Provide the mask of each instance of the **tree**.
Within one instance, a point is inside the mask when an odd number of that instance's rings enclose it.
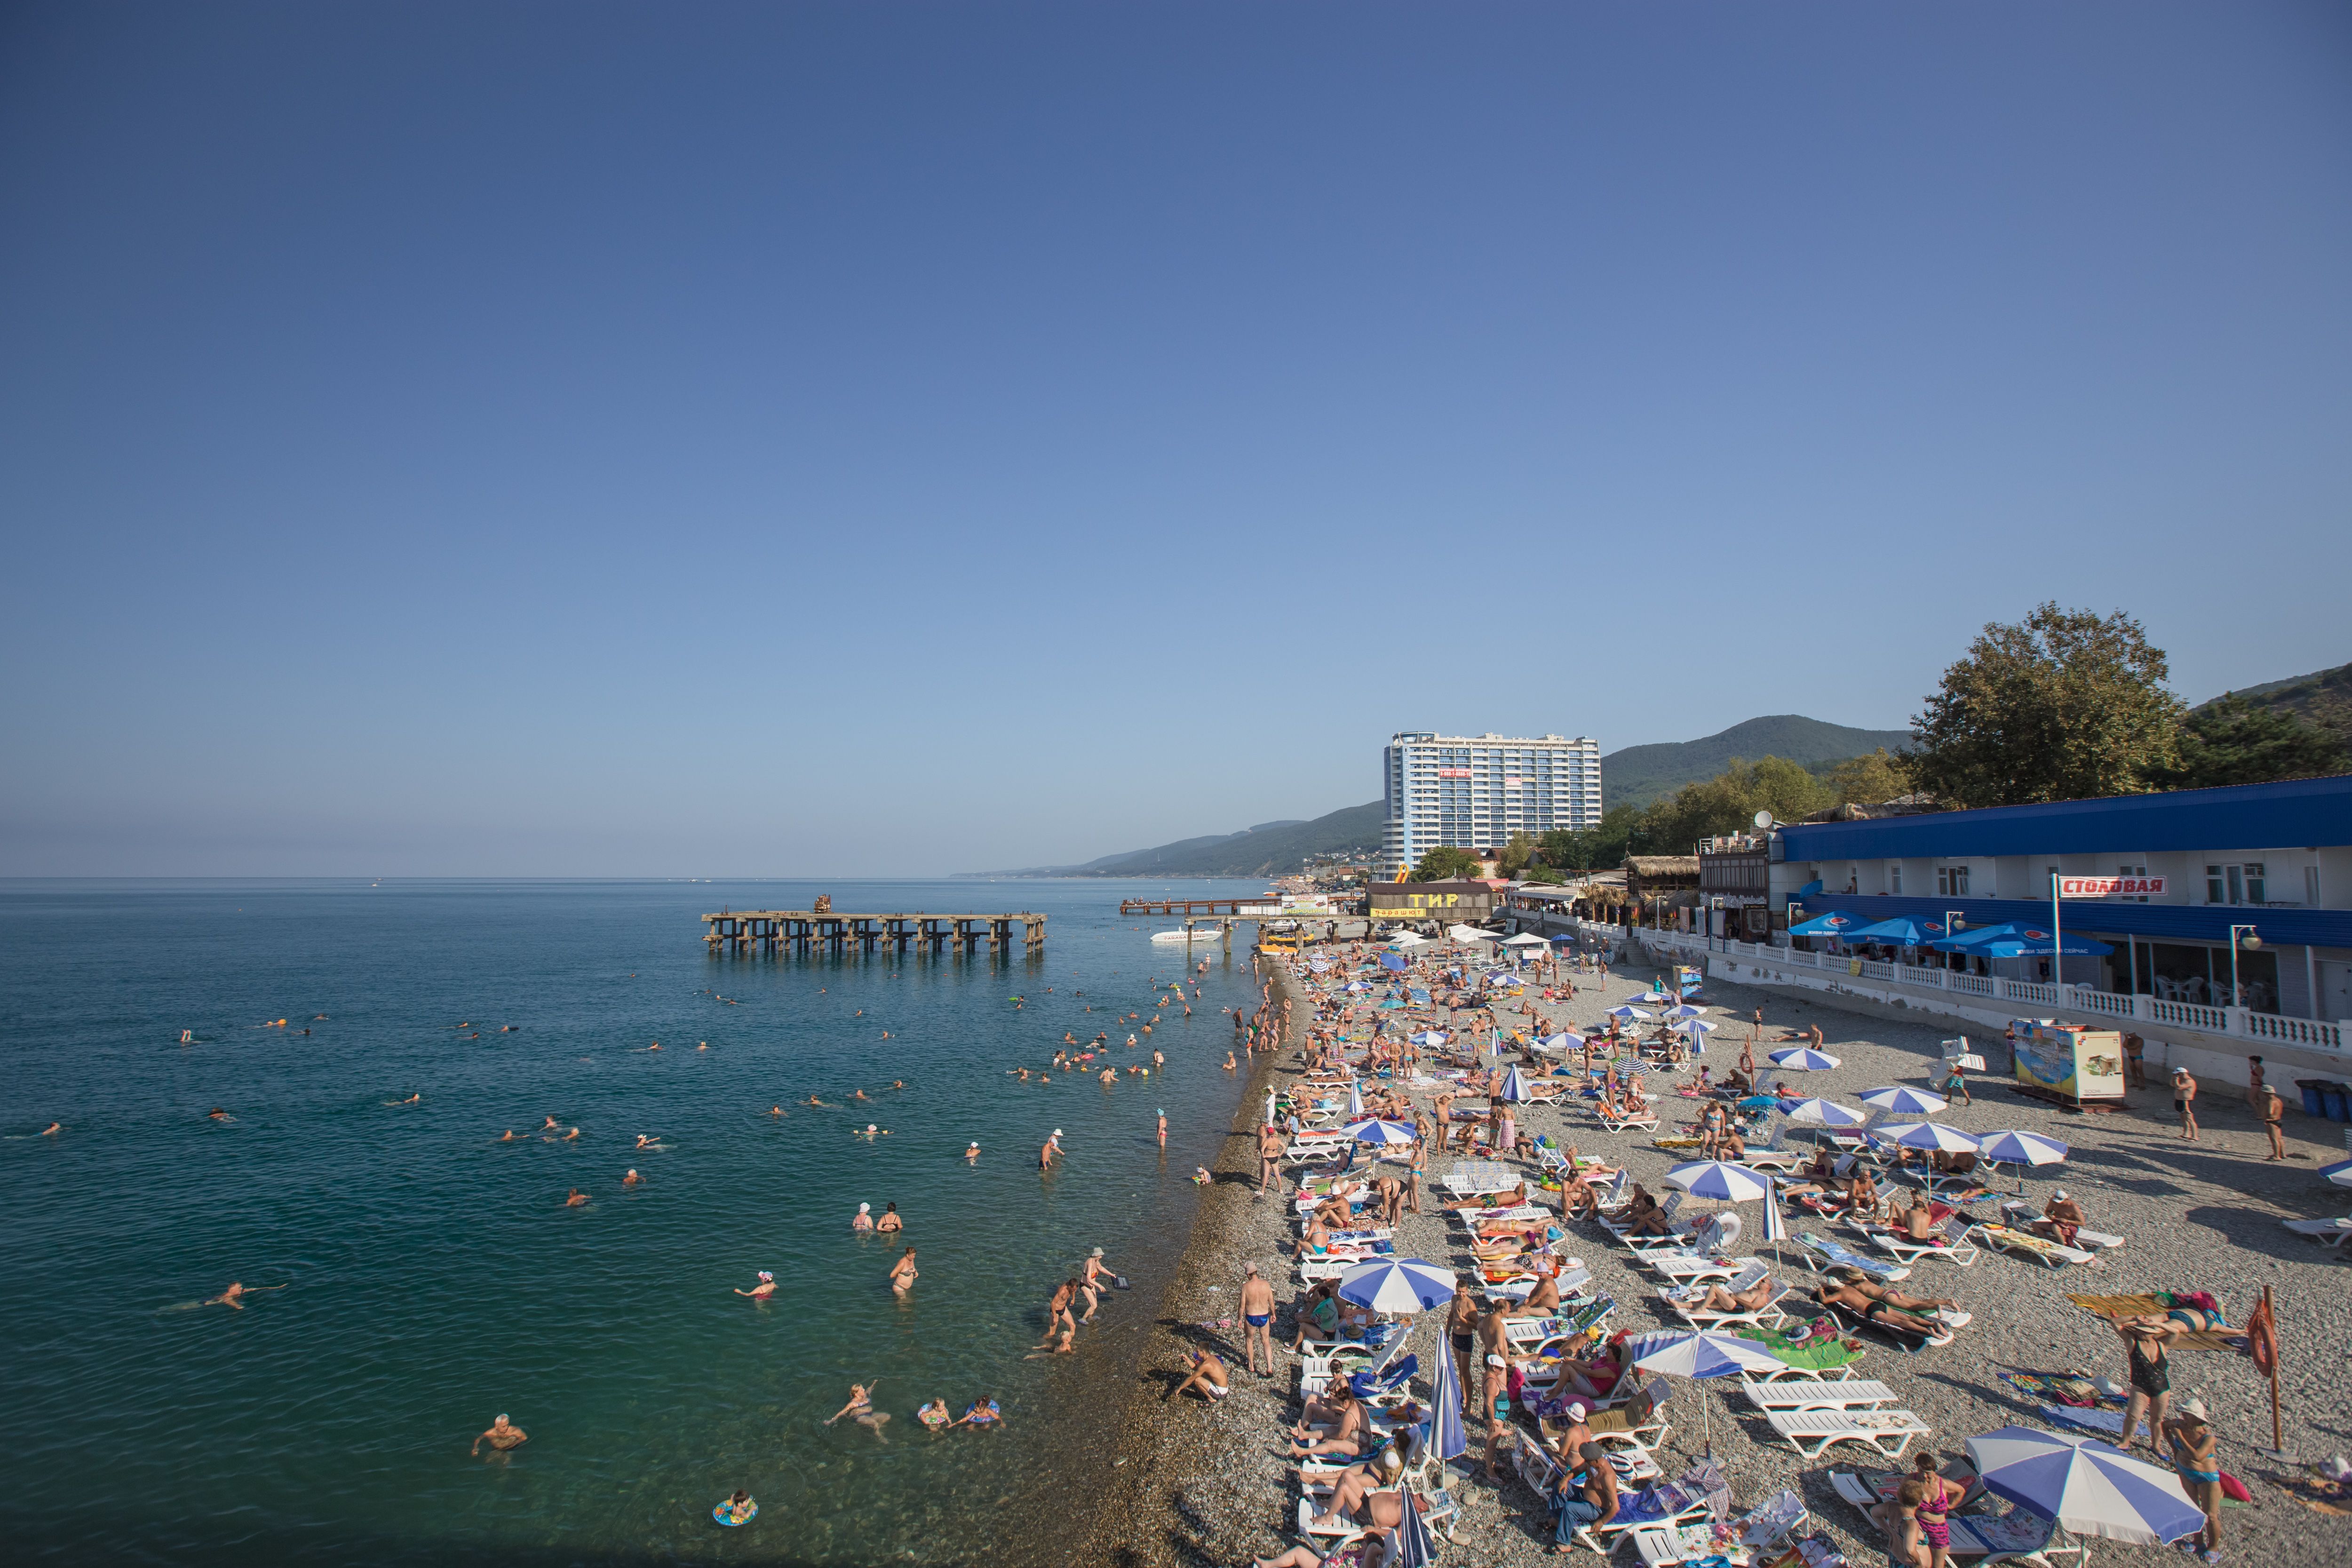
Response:
[[[2150,775],[2165,788],[2195,788],[2314,776],[2343,770],[2347,763],[2345,745],[2333,734],[2289,711],[2229,693],[2190,712],[2180,729],[2178,763]]]
[[[1794,821],[1829,804],[1829,792],[1801,764],[1769,755],[1751,765],[1736,757],[1716,778],[1693,783],[1653,803],[1642,816],[1643,847],[1654,853],[1688,854],[1699,839],[1749,830],[1758,809],[1769,810],[1779,820]]]
[[[1580,870],[1618,866],[1628,852],[1629,840],[1639,829],[1640,812],[1632,806],[1617,806],[1607,811],[1597,826],[1581,830],[1552,829],[1537,839],[1537,848],[1546,865],[1559,868]]]
[[[2144,792],[2177,758],[2181,703],[2163,684],[2168,671],[2166,655],[2147,643],[2139,623],[2117,610],[2103,619],[2091,611],[2063,610],[2049,601],[2016,626],[1990,622],[1961,659],[1951,665],[1913,723],[1920,746],[1896,760],[1915,787],[1973,807],[2031,804]]]
[[[1480,870],[1480,861],[1476,856],[1462,848],[1442,846],[1431,849],[1424,854],[1412,872],[1412,880],[1418,882],[1440,881],[1475,877]]]
[[[1544,885],[1562,885],[1568,880],[1562,872],[1540,861],[1534,861],[1528,865],[1523,873],[1523,879],[1527,882]]]
[[[1498,875],[1508,878],[1517,878],[1537,852],[1537,842],[1533,836],[1524,831],[1512,833],[1508,841],[1496,859]]]
[[[1836,765],[1830,774],[1830,784],[1836,792],[1839,804],[1879,804],[1910,793],[1908,783],[1900,767],[1899,761],[1881,746],[1869,755],[1853,758]]]

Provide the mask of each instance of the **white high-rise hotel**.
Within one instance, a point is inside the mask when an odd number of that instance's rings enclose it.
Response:
[[[1384,750],[1383,769],[1388,816],[1381,857],[1390,874],[1414,864],[1431,848],[1443,846],[1475,850],[1502,847],[1514,833],[1596,827],[1603,815],[1599,745],[1590,738],[1506,738],[1492,732],[1475,737],[1448,737],[1431,732],[1398,732]]]

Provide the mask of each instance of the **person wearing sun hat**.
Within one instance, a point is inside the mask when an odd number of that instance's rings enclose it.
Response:
[[[874,1223],[870,1215],[870,1204],[862,1202],[858,1205],[857,1212],[850,1223],[853,1232],[859,1233],[870,1232],[873,1228]]]
[[[1050,1169],[1055,1160],[1062,1153],[1059,1140],[1063,1134],[1061,1130],[1057,1128],[1052,1133],[1041,1148],[1039,1161],[1041,1170]]]
[[[2205,1515],[2206,1524],[2198,1538],[2205,1562],[2219,1563],[2220,1510],[2222,1496],[2216,1437],[2202,1400],[2192,1396],[2182,1403],[2161,1425],[2162,1436],[2169,1442],[2176,1468],[2179,1471],[2184,1489]]]

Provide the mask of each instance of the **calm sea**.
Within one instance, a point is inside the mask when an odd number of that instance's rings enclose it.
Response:
[[[1052,1476],[1067,1442],[1098,1440],[1068,1403],[1131,1349],[1195,1208],[1194,1165],[1213,1163],[1241,1091],[1222,1065],[1235,1008],[1256,999],[1245,947],[1213,958],[1189,1021],[1176,1009],[1150,1037],[1171,1058],[1151,1079],[1020,1084],[1005,1069],[1045,1064],[1065,1031],[1124,1035],[1184,962],[1116,909],[1145,883],[89,882],[0,882],[0,1159],[9,1199],[0,1401],[13,1453],[0,1526],[16,1560],[178,1563],[710,1561],[937,1562],[981,1557],[1009,1509],[1068,1508]],[[804,907],[822,890],[843,910],[1037,909],[1052,917],[1044,958],[717,959],[707,956],[698,916],[717,908]],[[1045,1293],[1097,1244],[1134,1280],[1070,1359],[1029,1363]],[[858,1202],[898,1204],[923,1276],[904,1304],[883,1282],[897,1247],[850,1234]],[[912,1415],[929,1396],[999,1399],[1008,1428],[932,1438]],[[853,1381],[877,1377],[888,1442],[848,1423],[824,1427]],[[468,1458],[467,1443],[503,1411],[531,1436],[509,1458]],[[751,1526],[719,1530],[709,1508],[738,1486],[762,1504]],[[277,1287],[240,1310],[193,1305],[235,1281]],[[1061,1127],[1068,1167],[1041,1179],[1036,1146]],[[782,1285],[772,1306],[734,1296],[765,1268]],[[1260,884],[1183,884],[1182,897],[1259,890]],[[808,1109],[862,1089],[871,1109]],[[547,1116],[580,1139],[541,1142]]]

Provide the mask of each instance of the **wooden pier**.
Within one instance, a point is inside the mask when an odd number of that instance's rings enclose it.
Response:
[[[908,913],[849,913],[822,910],[726,911],[704,915],[711,955],[814,952],[870,953],[877,950],[977,952],[983,945],[992,955],[1010,951],[1014,925],[1023,927],[1022,944],[1028,954],[1041,953],[1045,942],[1046,916],[1033,912],[952,914]]]
[[[1267,901],[1262,899],[1158,900],[1129,899],[1122,900],[1118,910],[1122,916],[1135,915],[1176,917],[1188,915],[1225,916],[1240,917],[1244,915],[1241,906],[1247,902],[1255,910],[1265,908]]]

